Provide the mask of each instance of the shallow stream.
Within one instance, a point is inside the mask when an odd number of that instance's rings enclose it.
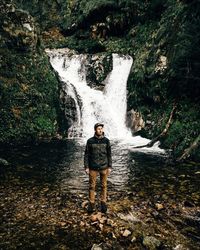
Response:
[[[0,149],[0,156],[10,162],[10,166],[1,167],[0,203],[1,209],[1,249],[91,249],[94,239],[89,242],[86,236],[70,234],[64,230],[70,225],[70,230],[76,230],[76,224],[79,225],[80,220],[87,220],[82,203],[87,200],[88,186],[88,177],[84,171],[83,165],[84,145],[76,140],[44,142],[34,146],[25,146],[18,148]],[[140,219],[149,225],[149,229],[142,229],[141,236],[136,235],[135,245],[131,247],[129,243],[119,240],[121,249],[146,249],[141,240],[144,234],[157,236],[162,242],[159,249],[200,249],[200,180],[200,165],[192,163],[177,165],[171,164],[166,155],[146,154],[138,151],[134,151],[116,141],[112,141],[113,169],[108,181],[108,201],[110,212],[118,213],[138,212]],[[77,236],[80,240],[80,246],[75,243]],[[112,238],[107,237],[107,242],[112,242]],[[117,211],[116,204],[122,206]],[[78,225],[77,230],[81,231]]]

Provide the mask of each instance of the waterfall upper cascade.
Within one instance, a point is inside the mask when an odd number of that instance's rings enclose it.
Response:
[[[127,84],[127,81],[133,60],[131,56],[122,56],[117,54],[113,54],[113,68],[104,81],[105,86],[103,91],[92,88],[87,84],[85,63],[87,59],[87,54],[69,55],[69,49],[55,49],[53,50],[46,50],[46,51],[50,58],[50,62],[53,67],[58,73],[63,84],[63,89],[67,95],[70,95],[74,100],[76,106],[77,120],[69,129],[69,135],[72,137],[77,137],[81,135],[84,139],[91,137],[93,134],[93,127],[96,122],[100,122],[104,123],[106,136],[111,139],[117,139],[122,143],[127,143],[133,145],[144,145],[148,143],[148,139],[137,136],[133,137],[130,130],[126,126],[127,92],[126,88]],[[159,145],[154,145],[153,150],[163,151],[157,147]]]

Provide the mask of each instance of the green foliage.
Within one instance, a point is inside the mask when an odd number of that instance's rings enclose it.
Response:
[[[16,141],[20,142],[32,140],[42,136],[47,136],[54,135],[58,129],[57,119],[58,99],[58,83],[56,78],[51,69],[46,55],[37,53],[38,54],[17,54],[6,50],[4,56],[5,60],[2,62],[2,66],[0,74],[1,86],[1,95],[0,102],[1,106],[0,113],[0,142],[8,143]],[[7,66],[11,71],[4,70]]]
[[[40,25],[41,29],[46,29],[57,26],[61,26],[63,22],[67,22],[67,17],[66,13],[68,9],[67,6],[69,1],[60,0],[58,1],[54,0],[48,1],[50,0],[45,0],[41,1],[35,0],[30,1],[22,0],[14,0],[15,5],[19,8],[26,10],[33,16]]]
[[[36,118],[34,122],[36,126],[36,127],[41,134],[44,134],[42,133],[49,135],[47,134],[52,134],[56,131],[53,130],[55,129],[53,124],[52,123],[52,122],[49,118],[45,117],[42,115],[40,115],[40,116]]]
[[[131,41],[123,38],[124,39],[120,38],[111,38],[111,39],[103,41],[102,42],[102,43],[106,48],[107,51],[112,53],[113,52],[121,54],[131,54]]]
[[[163,145],[168,148],[172,148],[176,157],[180,155],[183,151],[185,148],[189,147],[191,143],[195,140],[200,133],[199,121],[200,113],[198,107],[193,105],[185,100],[180,103],[179,108],[177,112],[171,127],[170,132],[165,140],[164,139]]]
[[[116,6],[116,1],[112,0],[95,0],[97,1],[91,0],[83,0],[81,1],[80,2],[80,6],[79,4],[80,10],[80,12],[82,12],[84,16],[88,16],[92,12],[97,9],[98,10],[102,8],[103,7],[108,6],[112,6],[112,7]]]

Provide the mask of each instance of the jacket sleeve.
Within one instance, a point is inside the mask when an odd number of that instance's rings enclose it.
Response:
[[[109,168],[112,168],[112,161],[111,148],[110,142],[108,139],[107,147],[107,151],[108,165]]]
[[[89,152],[88,141],[85,148],[84,159],[84,166],[85,170],[87,168],[89,168]]]

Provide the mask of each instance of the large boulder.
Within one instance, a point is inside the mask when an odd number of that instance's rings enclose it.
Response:
[[[132,108],[131,110],[127,112],[127,119],[126,121],[127,127],[131,128],[131,131],[134,133],[140,131],[143,127],[144,129],[145,123],[140,112],[134,111]]]
[[[61,111],[63,115],[62,116],[63,121],[62,122],[62,129],[65,134],[67,132],[67,137],[81,136],[82,132],[80,128],[80,124],[81,110],[82,104],[79,98],[75,88],[71,85],[69,83],[68,87],[64,82],[61,82],[60,91],[60,105]]]
[[[101,90],[104,88],[105,84],[105,82],[104,81],[112,69],[113,68],[112,61],[112,56],[111,54],[101,53],[103,54],[98,54],[88,55],[86,65],[86,79],[88,83],[88,85],[96,89],[100,89]]]

